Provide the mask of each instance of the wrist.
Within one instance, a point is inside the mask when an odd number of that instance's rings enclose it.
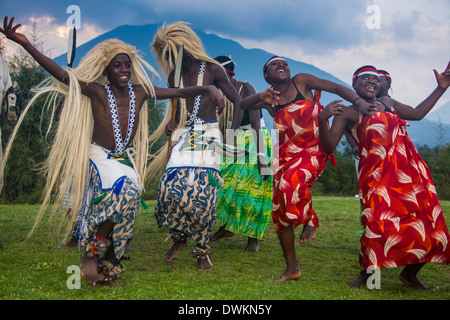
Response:
[[[259,93],[257,94],[258,102],[259,102],[263,101],[262,94],[263,93]]]
[[[357,108],[357,104],[360,100],[364,100],[360,97],[358,96],[356,97],[351,101],[352,105],[356,106]]]
[[[318,118],[319,123],[327,122],[329,118],[324,112],[320,112]]]

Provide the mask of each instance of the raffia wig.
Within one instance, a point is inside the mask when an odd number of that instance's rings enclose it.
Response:
[[[157,31],[151,44],[152,50],[156,55],[156,63],[160,68],[167,80],[171,72],[175,71],[175,62],[178,58],[179,49],[183,44],[185,56],[187,53],[195,59],[204,61],[219,65],[219,63],[207,55],[201,41],[195,32],[190,28],[186,22],[178,22],[168,25],[164,25]],[[147,176],[158,176],[166,163],[167,145],[159,150],[149,167],[147,172]],[[172,100],[169,100],[168,107],[164,119],[161,124],[149,138],[150,142],[155,142],[159,137],[165,133],[165,128],[171,117],[172,105]],[[180,119],[177,128],[183,127],[186,120],[186,103],[184,99],[179,99],[180,113]],[[180,87],[183,87],[183,79],[181,79]],[[167,57],[173,57],[170,59]]]
[[[51,78],[46,80],[37,88],[37,92],[25,109],[10,138],[5,153],[5,160],[0,172],[3,172],[14,138],[27,112],[37,99],[44,94],[50,94],[46,100],[45,107],[50,109],[54,115],[57,98],[62,94],[64,98],[64,104],[57,125],[56,134],[48,157],[44,163],[42,168],[47,177],[41,207],[30,235],[32,234],[51,201],[55,203],[52,210],[52,215],[57,212],[70,221],[67,226],[68,232],[79,214],[89,170],[89,153],[94,123],[91,101],[88,97],[82,94],[79,82],[90,83],[107,84],[107,78],[102,74],[110,62],[117,54],[124,53],[128,55],[132,63],[132,71],[130,82],[134,85],[142,85],[154,97],[154,90],[145,68],[156,74],[155,70],[139,56],[135,47],[126,44],[120,40],[112,39],[98,44],[85,55],[76,69],[67,68],[70,81],[69,86]],[[136,170],[143,178],[146,170],[148,147],[148,110],[146,102],[141,109],[139,127],[134,140]],[[71,209],[67,215],[69,204]],[[56,192],[54,200],[52,196]],[[66,198],[70,193],[70,199]]]

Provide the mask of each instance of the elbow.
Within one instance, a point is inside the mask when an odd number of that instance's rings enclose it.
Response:
[[[334,152],[334,148],[330,147],[332,146],[322,144],[324,152],[328,154],[330,154]]]

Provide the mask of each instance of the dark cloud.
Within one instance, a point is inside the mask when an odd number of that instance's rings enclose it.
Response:
[[[244,38],[258,40],[272,40],[284,37],[289,40],[305,44],[318,43],[324,43],[330,48],[354,44],[360,37],[358,26],[366,13],[365,4],[357,0],[345,0],[345,9],[342,1],[327,0],[323,1],[294,1],[280,0],[275,2],[258,0],[236,1],[178,1],[174,0],[156,1],[138,1],[124,0],[120,1],[64,0],[40,1],[22,0],[19,6],[11,1],[3,1],[1,10],[11,16],[15,15],[18,21],[22,21],[31,15],[51,15],[60,23],[64,23],[70,15],[65,11],[69,5],[75,4],[80,7],[82,23],[96,24],[103,29],[109,30],[124,24],[132,24],[136,25],[169,22],[180,20],[189,22],[201,29],[220,34],[232,38]]]

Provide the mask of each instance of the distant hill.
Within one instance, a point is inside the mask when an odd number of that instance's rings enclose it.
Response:
[[[262,72],[263,66],[273,54],[259,49],[247,49],[240,45],[238,42],[220,37],[214,34],[208,34],[201,30],[193,28],[203,43],[206,51],[209,56],[213,58],[220,55],[231,55],[233,59],[237,64],[235,70],[237,79],[250,82],[258,92],[265,90],[268,86],[263,77]],[[150,45],[157,30],[161,26],[158,24],[148,24],[139,26],[123,25],[103,34],[76,48],[76,54],[73,67],[77,66],[81,58],[92,48],[97,44],[107,39],[116,38],[134,46],[141,51],[143,58],[153,66],[155,66],[156,57],[151,51]],[[417,123],[408,128],[408,132],[414,143],[433,146],[432,142],[438,140],[433,137],[433,131],[429,129],[437,125],[437,123],[432,121],[428,122],[424,120],[421,124]],[[292,75],[299,73],[307,73],[348,86],[346,83],[326,72],[312,65],[286,58],[290,66]],[[321,102],[325,106],[338,97],[323,91]],[[268,128],[273,128],[273,121],[269,114],[265,111],[264,115],[265,121]],[[67,64],[65,54],[53,59],[59,64],[63,66]],[[166,87],[166,81],[160,73],[161,79],[155,79],[154,84],[161,87]]]
[[[426,117],[426,119],[433,121],[440,122],[450,125],[450,102],[447,102],[447,103],[443,105],[436,110],[432,110]]]
[[[450,124],[441,123],[434,121],[428,120],[427,117],[419,121],[406,121],[410,126],[406,127],[408,134],[415,145],[426,145],[430,147],[436,146],[439,142],[450,143]],[[439,141],[440,137],[443,138],[443,141]]]

